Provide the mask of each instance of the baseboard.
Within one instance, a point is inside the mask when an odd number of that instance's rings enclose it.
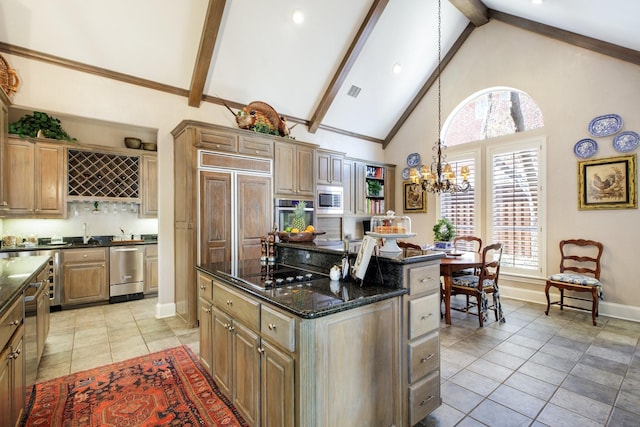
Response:
[[[175,316],[176,312],[175,303],[162,304],[158,303],[156,306],[156,318],[165,318]]]
[[[631,306],[608,302],[605,300],[599,301],[599,314],[609,317],[631,321],[640,322],[640,307]],[[512,286],[503,286],[500,286],[500,292],[504,297],[523,301],[542,304],[546,307],[546,297],[543,288],[539,291],[524,289]],[[586,302],[585,308],[591,307]],[[555,297],[551,301],[558,300]],[[574,300],[570,303],[575,305]]]

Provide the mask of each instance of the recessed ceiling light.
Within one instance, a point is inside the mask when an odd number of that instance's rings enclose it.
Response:
[[[300,25],[298,24],[302,24],[304,21],[304,15],[302,11],[300,10],[295,10],[292,14],[291,18],[294,23]]]
[[[392,72],[395,74],[397,74],[401,73],[402,69],[402,65],[399,63],[395,63],[392,68]]]

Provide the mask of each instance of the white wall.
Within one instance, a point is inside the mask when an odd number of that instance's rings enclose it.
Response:
[[[577,175],[579,159],[573,155],[573,146],[577,141],[588,136],[587,127],[590,120],[602,114],[615,113],[622,116],[625,130],[640,131],[640,67],[518,29],[495,20],[474,31],[443,73],[442,84],[443,109],[442,116],[443,123],[453,109],[470,95],[485,88],[499,86],[513,87],[528,93],[543,111],[545,127],[531,134],[545,136],[547,143],[547,265],[550,273],[559,266],[558,241],[567,238],[586,238],[601,241],[605,247],[602,276],[605,298],[601,312],[626,317],[632,314],[621,314],[616,304],[624,305],[637,316],[640,312],[640,295],[637,291],[636,271],[640,213],[637,209],[589,211],[578,211]],[[425,165],[432,155],[431,147],[437,138],[437,116],[435,92],[431,90],[386,150],[386,161],[397,164],[397,182],[402,183],[400,173],[410,152],[419,151]],[[428,214],[412,214],[412,223],[419,241],[432,242],[431,228],[436,218],[435,196],[429,195]],[[521,283],[512,282],[510,291],[540,300],[541,285],[526,286],[534,280]],[[611,145],[612,138],[596,138],[599,148],[594,159],[619,155]],[[402,206],[402,191],[397,191],[396,206]]]
[[[236,127],[234,118],[225,107],[204,103],[199,108],[189,107],[185,98],[79,72],[13,55],[4,55],[21,79],[21,85],[12,100],[15,108],[44,111],[110,122],[129,124],[149,129],[157,129],[159,173],[159,213],[157,223],[159,239],[159,276],[158,315],[173,314],[174,289],[173,178],[173,138],[170,131],[185,119]],[[298,125],[291,131],[296,140],[319,144],[325,148],[345,152],[348,156],[383,162],[385,154],[380,144],[365,142],[352,138],[320,130],[315,134],[309,134],[304,126]],[[18,226],[5,219],[4,229]],[[111,225],[95,226],[97,230],[110,229]],[[64,225],[75,230],[73,223]]]

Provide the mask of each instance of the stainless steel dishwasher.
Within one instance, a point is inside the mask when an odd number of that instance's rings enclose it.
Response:
[[[114,303],[143,298],[144,280],[144,246],[114,246],[110,248],[110,303]]]

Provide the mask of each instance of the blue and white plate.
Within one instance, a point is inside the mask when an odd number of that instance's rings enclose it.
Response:
[[[598,147],[596,142],[592,139],[585,138],[577,142],[574,146],[574,154],[578,157],[585,159],[593,156],[596,152]]]
[[[419,153],[413,153],[407,156],[407,165],[411,168],[417,167],[420,164],[421,158]]]
[[[619,152],[624,153],[630,152],[636,149],[640,143],[640,135],[633,131],[626,131],[621,133],[614,137],[613,142],[613,146],[615,150]]]
[[[402,170],[402,176],[403,180],[408,180],[410,176],[410,168],[407,167]]]
[[[622,119],[619,115],[615,114],[609,114],[605,115],[599,116],[591,120],[588,126],[589,134],[595,137],[601,137],[613,135],[620,131],[622,129],[623,123]]]

